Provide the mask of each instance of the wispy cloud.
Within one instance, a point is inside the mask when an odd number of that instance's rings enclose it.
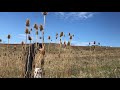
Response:
[[[88,46],[89,44],[89,42],[84,42],[72,41],[71,44],[75,46]]]
[[[17,38],[25,39],[26,38],[26,34],[18,34]]]
[[[18,38],[22,39],[26,39],[26,34],[18,34],[17,37]],[[35,38],[31,36],[33,40]]]
[[[85,20],[89,18],[93,17],[94,13],[92,12],[56,12],[55,14],[62,18],[66,19],[77,20]]]

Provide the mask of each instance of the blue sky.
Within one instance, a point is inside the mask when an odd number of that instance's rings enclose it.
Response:
[[[93,42],[94,41],[99,42],[102,44],[100,45],[112,46],[116,46],[116,47],[120,46],[120,12],[48,12],[48,14],[46,17],[45,36],[45,42],[48,42],[48,39],[47,39],[50,34],[52,41],[52,42],[56,42],[55,37],[56,33],[64,32],[66,36],[66,38],[62,38],[62,40],[64,40],[68,41],[70,39],[67,37],[69,32],[75,35],[73,38],[72,43],[74,45],[79,45],[81,46],[88,45],[89,42]],[[43,15],[40,13],[42,12],[0,12],[0,39],[2,39],[3,43],[7,43],[7,35],[10,34],[11,34],[10,44],[11,43],[20,43],[23,41],[25,41],[25,27],[26,29],[25,23],[27,18],[30,19],[30,24],[32,28],[35,23],[39,24],[37,25],[43,24]],[[35,31],[33,28],[32,36],[35,42]],[[39,38],[41,35],[40,30],[39,32]]]

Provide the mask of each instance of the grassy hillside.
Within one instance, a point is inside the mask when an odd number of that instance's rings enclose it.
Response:
[[[115,78],[120,77],[120,48],[115,48],[107,47],[109,48],[101,47],[96,47],[96,50],[94,51],[92,46],[90,51],[90,47],[85,46],[75,47],[66,48],[62,48],[62,53],[60,59],[58,56],[58,52],[59,48],[51,44],[50,47],[50,52],[48,53],[46,53],[45,62],[46,77],[55,78],[69,78],[73,77],[78,78],[87,78],[87,77],[91,78],[95,77],[100,78],[108,78],[113,77]]]
[[[111,77],[116,78],[120,77],[120,48],[116,48],[110,47],[107,48],[103,47],[96,47],[96,48],[94,52],[93,48],[92,46],[90,50],[90,47],[86,46],[76,46],[63,48],[62,46],[60,58],[58,57],[59,51],[59,45],[51,44],[50,43],[49,52],[48,54],[48,44],[46,44],[46,48],[45,63],[44,67],[45,71],[45,77],[48,78],[97,78],[109,78]],[[10,77],[23,77],[23,74],[25,70],[25,65],[28,51],[22,50],[22,46],[21,45],[17,45],[15,50],[14,46],[16,45],[10,45],[8,49],[6,45],[0,45],[0,76],[1,78],[6,77],[12,78]]]
[[[26,59],[27,57],[28,50],[25,51],[24,48],[23,50],[21,45],[9,45],[9,47],[6,46],[8,45],[0,45],[0,78],[22,78],[24,74],[25,70]]]

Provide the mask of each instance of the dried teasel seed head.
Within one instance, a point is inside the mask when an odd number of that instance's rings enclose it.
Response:
[[[61,32],[60,35],[61,38],[63,36],[63,32]]]
[[[67,45],[70,46],[70,42],[68,41]]]
[[[44,30],[42,23],[39,28],[40,28],[40,31]]]
[[[11,37],[9,33],[7,37],[9,40]]]
[[[72,36],[70,36],[70,39],[72,39]]]
[[[31,36],[28,36],[28,40],[32,40]]]
[[[48,36],[49,41],[50,40],[50,36]]]
[[[72,34],[69,33],[68,35],[70,36]]]
[[[29,27],[30,25],[30,20],[28,18],[26,21],[26,26]]]
[[[21,44],[24,45],[24,42],[22,40]]]
[[[26,28],[25,33],[28,34],[29,32],[28,28]]]
[[[47,15],[49,13],[45,12],[42,12],[43,15]]]
[[[39,38],[42,39],[42,37]]]

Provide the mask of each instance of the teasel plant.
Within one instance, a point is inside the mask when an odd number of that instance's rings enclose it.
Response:
[[[49,42],[48,49],[48,53],[49,53],[50,41],[51,37],[49,35],[48,37]]]
[[[94,51],[95,53],[96,45],[96,41],[93,42],[94,46]]]
[[[25,31],[26,37],[25,49],[26,49],[27,41],[28,36],[29,32],[28,28],[27,27]]]
[[[29,47],[29,51],[30,49],[32,38],[31,36],[28,36],[28,40],[30,41]]]
[[[40,28],[39,26],[41,33],[42,31],[42,45],[44,42],[44,28],[42,24],[40,24]]]
[[[64,34],[62,31],[60,34],[60,43],[59,54],[59,58],[60,56],[61,50],[60,52],[62,43],[62,37]]]
[[[48,13],[49,12],[42,12],[42,14],[44,17],[44,21],[43,28],[44,26],[43,35],[43,44],[44,42],[44,33],[46,22],[46,17]]]
[[[8,39],[8,46],[9,46],[11,35],[9,33],[7,37]]]
[[[66,41],[64,41],[64,50],[65,52],[66,45]]]
[[[68,37],[69,36],[72,34],[68,33]]]
[[[27,17],[26,24],[26,31],[25,29],[26,37],[26,41],[25,50],[26,48],[28,35],[29,33],[30,21]]]
[[[34,24],[34,27],[36,31],[36,47],[37,49],[37,45],[38,33],[38,25],[36,24]]]
[[[44,17],[44,26],[45,28],[46,20],[46,15],[49,13],[47,12],[42,12],[42,13]]]
[[[23,41],[21,42],[22,48],[22,52],[24,48],[24,42]]]
[[[2,41],[2,39],[0,39],[0,44]]]
[[[58,33],[56,33],[56,47],[57,45]]]

